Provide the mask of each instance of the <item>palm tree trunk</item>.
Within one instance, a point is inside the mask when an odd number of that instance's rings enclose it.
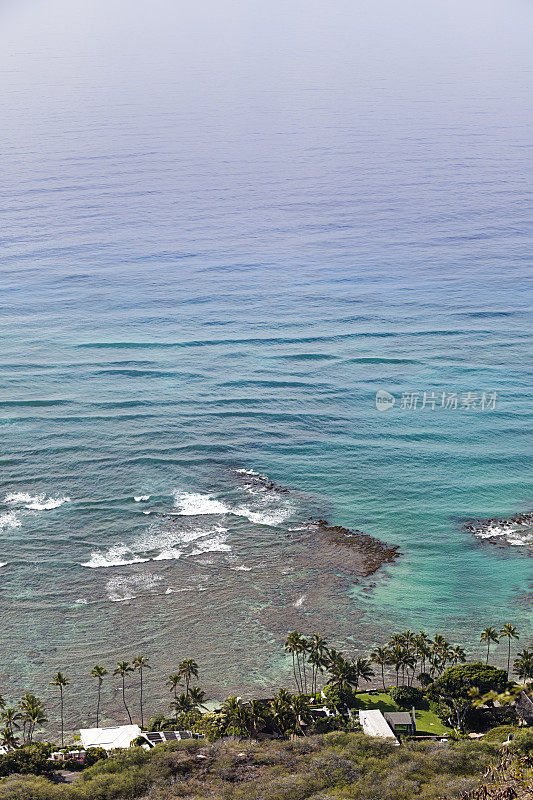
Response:
[[[122,676],[122,690],[123,702],[128,715],[129,720],[130,724],[132,724],[132,720],[125,698],[125,678],[126,677]]]
[[[385,683],[384,678],[384,666],[385,665],[381,664],[381,670],[382,678],[383,690],[386,691]]]
[[[510,651],[511,643],[511,639],[509,636],[508,643],[508,654],[507,671],[509,677],[510,661]]]
[[[486,664],[488,664],[489,655],[490,645],[490,639],[487,644],[487,651]]]
[[[142,665],[140,668],[140,699],[141,721],[141,728],[144,728],[143,709],[143,682]]]
[[[97,708],[96,719],[96,726],[98,729],[99,725],[99,717],[100,699],[101,687],[99,683],[98,690]]]
[[[62,687],[60,687],[60,695],[61,717],[61,745],[63,748],[64,744],[64,727],[63,706],[63,694]]]
[[[303,682],[302,671],[300,661],[300,655],[298,652],[296,656],[297,660],[298,670],[300,680],[299,691],[300,694],[303,694]]]

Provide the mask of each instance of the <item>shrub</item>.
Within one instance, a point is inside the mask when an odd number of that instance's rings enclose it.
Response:
[[[484,736],[483,741],[488,742],[494,742],[501,743],[507,740],[510,734],[515,734],[521,731],[518,727],[514,726],[505,725],[496,727],[491,730]]]
[[[98,747],[91,747],[86,753],[84,763],[84,768],[89,767],[93,765],[99,761],[99,760],[108,758],[108,753],[104,748]]]
[[[533,730],[522,730],[521,732],[516,734],[515,739],[509,744],[509,751],[515,753],[522,755],[531,756],[533,755]]]
[[[32,743],[0,756],[0,777],[6,776],[14,773],[43,775],[52,771],[53,765],[48,759],[51,752],[51,747],[49,744],[37,743]]]
[[[46,778],[33,775],[13,775],[0,781],[0,800],[70,800],[67,787],[57,786],[52,783]]]
[[[401,708],[411,708],[412,706],[419,707],[424,703],[424,696],[421,690],[415,687],[402,685],[404,686],[393,687],[390,691],[390,695],[393,701]]]

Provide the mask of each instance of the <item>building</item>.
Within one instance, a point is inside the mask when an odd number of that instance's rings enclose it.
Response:
[[[519,720],[519,724],[526,726],[530,726],[533,725],[533,700],[528,692],[522,691],[515,705],[516,710]]]
[[[121,748],[129,748],[132,742],[142,734],[141,728],[137,725],[127,725],[105,728],[80,729],[81,742],[84,749],[92,747],[100,747],[108,751]]]
[[[395,735],[402,734],[412,735],[416,733],[416,727],[415,712],[413,708],[413,712],[385,712],[384,717]]]
[[[105,728],[80,729],[81,743],[86,751],[89,747],[100,747],[108,751],[123,748],[128,748],[137,740],[145,740],[138,742],[144,747],[151,748],[157,744],[194,738],[203,739],[205,735],[186,731],[172,731],[168,730],[151,732],[142,731],[138,724]]]
[[[194,733],[190,731],[182,731],[160,730],[162,731],[146,732],[142,732],[141,735],[150,747],[150,748],[158,744],[174,741],[178,741],[190,739],[203,739],[205,734]]]
[[[399,742],[389,724],[380,710],[375,709],[359,711],[359,721],[365,734],[374,737],[388,739],[392,744],[399,745]]]

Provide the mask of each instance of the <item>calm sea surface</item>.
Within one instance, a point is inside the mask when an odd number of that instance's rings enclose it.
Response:
[[[288,627],[320,632],[359,655],[397,629],[440,630],[478,654],[480,628],[512,621],[531,638],[531,530],[484,540],[462,530],[467,518],[507,517],[531,509],[531,335],[532,8],[525,2],[378,4],[241,3],[61,3],[6,5],[0,13],[1,176],[0,181],[0,591],[2,622],[2,693],[13,699],[29,687],[49,698],[48,681],[58,667],[67,672],[84,716],[92,701],[86,673],[96,661],[107,666],[141,652],[152,656],[148,693],[164,709],[164,677],[186,655],[198,659],[202,685],[219,697],[235,691],[265,691],[289,679],[280,644]],[[329,564],[327,548],[298,536],[308,517],[323,517],[400,546],[402,558],[368,581],[356,585]],[[381,388],[396,396],[395,406],[378,412],[374,397]],[[110,680],[105,688],[108,719],[120,720]],[[280,492],[252,479],[251,469],[290,491]],[[458,408],[441,408],[441,393],[458,393]],[[402,393],[419,392],[416,408],[402,408]]]

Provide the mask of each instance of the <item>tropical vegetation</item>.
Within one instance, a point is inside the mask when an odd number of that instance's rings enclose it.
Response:
[[[514,703],[525,687],[510,679],[509,670],[487,664],[493,644],[506,640],[505,664],[523,684],[533,680],[533,648],[512,652],[520,634],[509,622],[498,631],[494,626],[485,627],[479,640],[488,646],[483,661],[470,661],[464,648],[442,636],[408,630],[395,634],[368,654],[351,655],[332,646],[318,633],[307,636],[291,630],[283,647],[290,659],[293,687],[280,689],[268,699],[245,699],[231,695],[215,709],[207,710],[205,692],[198,684],[200,667],[192,657],[181,660],[166,682],[171,694],[167,713],[153,714],[145,727],[144,679],[151,668],[149,656],[140,654],[130,661],[120,660],[112,671],[96,664],[89,672],[95,683],[95,715],[97,728],[101,717],[101,689],[109,674],[117,680],[127,721],[149,730],[189,730],[201,736],[200,742],[168,750],[168,763],[187,762],[193,750],[211,766],[217,764],[220,752],[230,761],[235,757],[228,740],[240,740],[245,753],[254,750],[253,762],[243,778],[233,779],[220,796],[240,798],[240,781],[248,781],[249,797],[313,797],[330,800],[319,792],[335,788],[335,798],[355,798],[462,797],[461,792],[478,792],[480,763],[502,740],[489,734],[492,729],[521,737]],[[56,766],[48,759],[54,745],[34,741],[48,720],[43,702],[29,691],[15,704],[9,705],[0,697],[1,738],[7,754],[0,756],[0,777],[16,772],[42,777],[0,780],[0,799],[9,797],[34,799],[137,797],[150,790],[150,798],[188,797],[187,793],[172,794],[168,788],[161,787],[151,771],[158,758],[134,747],[136,755],[105,759],[105,763],[90,765],[107,754],[90,750],[79,782],[71,788],[52,788],[47,776]],[[445,739],[457,755],[466,730],[488,732],[485,746],[472,744],[472,775],[465,770],[449,795],[428,767],[419,782],[420,794],[393,794],[377,782],[382,794],[370,794],[364,766],[354,766],[366,752],[377,770],[380,746],[391,770],[399,769],[397,758],[386,743],[376,744],[360,733],[358,710],[378,707],[384,711],[407,710],[416,714],[417,734]],[[288,754],[298,752],[314,777],[292,796],[278,783],[272,795],[260,794],[254,779],[269,769],[260,763],[262,749],[290,760]],[[343,794],[334,780],[333,742],[341,742],[353,763],[347,770],[354,794]],[[70,700],[69,679],[59,670],[50,683],[59,690],[60,742],[64,748],[64,704]],[[406,738],[402,750],[420,768],[434,744],[408,744]],[[317,753],[328,760],[332,780],[323,784],[317,778]],[[506,778],[529,767],[506,765]],[[529,759],[533,745],[530,738],[522,756]],[[80,768],[75,759],[70,763],[67,747],[64,755],[73,770]],[[198,772],[195,767],[190,769],[210,782],[209,771]],[[6,794],[8,784],[18,794]],[[405,775],[398,783],[406,790]],[[124,774],[126,762],[130,765],[128,777]],[[206,797],[199,788],[195,797]],[[132,692],[135,686],[138,693],[135,702]],[[95,794],[87,794],[89,782]],[[186,781],[179,766],[183,786]]]

